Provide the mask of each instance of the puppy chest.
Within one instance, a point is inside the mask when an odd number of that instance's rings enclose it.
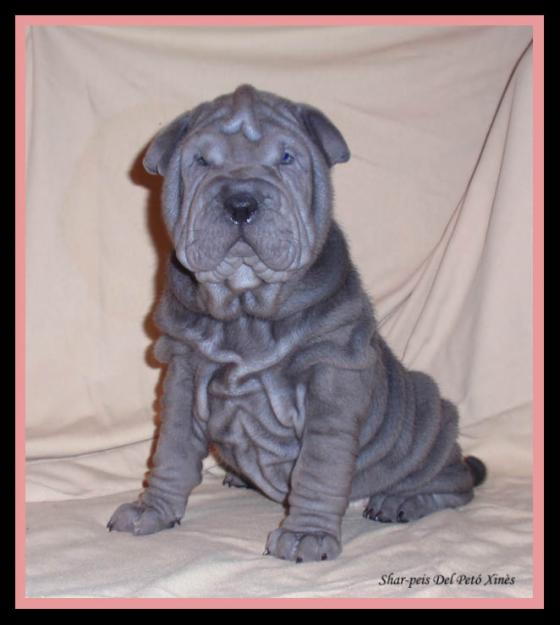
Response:
[[[202,414],[197,411],[197,418],[206,420],[206,427],[210,440],[217,445],[221,456],[230,466],[249,478],[268,495],[277,500],[283,500],[288,491],[288,481],[294,464],[299,454],[304,418],[305,388],[291,385],[278,371],[269,371],[239,376],[234,368],[226,366],[214,370],[196,392],[205,394],[205,400],[196,404],[203,409]]]

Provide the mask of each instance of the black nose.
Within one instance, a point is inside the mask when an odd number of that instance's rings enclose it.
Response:
[[[258,204],[256,199],[251,194],[244,192],[238,192],[227,197],[224,202],[224,207],[227,212],[234,223],[238,224],[243,223],[248,223],[254,214],[258,209]]]

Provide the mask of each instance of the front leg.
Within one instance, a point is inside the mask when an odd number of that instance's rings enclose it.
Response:
[[[265,552],[280,558],[298,562],[335,559],[341,551],[341,522],[348,505],[358,449],[360,426],[368,411],[370,394],[368,390],[368,380],[372,375],[367,371],[343,370],[330,366],[318,365],[313,373],[307,391],[305,419],[301,450],[291,477],[291,490],[288,498],[289,513],[280,527],[269,535]]]
[[[148,479],[148,487],[136,502],[122,504],[115,512],[106,526],[111,530],[131,532],[135,535],[149,534],[171,527],[180,522],[184,514],[188,498],[193,488],[202,481],[202,461],[209,451],[204,433],[197,428],[192,416],[193,396],[193,367],[187,354],[172,356],[165,378],[162,405],[162,422],[154,460],[154,465]]]

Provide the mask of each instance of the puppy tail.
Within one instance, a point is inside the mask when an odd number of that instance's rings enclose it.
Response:
[[[472,474],[474,483],[474,486],[477,486],[484,482],[487,476],[487,471],[486,466],[481,460],[476,457],[472,456],[466,456],[464,460]]]

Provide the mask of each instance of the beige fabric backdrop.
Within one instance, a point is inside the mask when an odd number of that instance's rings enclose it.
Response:
[[[531,29],[519,27],[161,28],[35,27],[28,32],[27,151],[27,466],[29,593],[38,595],[229,596],[457,596],[474,592],[507,596],[530,596],[530,507],[532,358],[532,116]],[[281,519],[281,509],[251,493],[229,493],[218,488],[220,473],[208,458],[205,479],[191,500],[192,515],[204,515],[206,507],[243,505],[236,518],[204,519],[195,551],[199,568],[194,582],[187,522],[179,530],[140,540],[104,533],[103,524],[116,504],[138,493],[150,451],[162,375],[148,349],[156,334],[148,316],[161,283],[168,243],[158,211],[160,181],[142,172],[141,152],[158,128],[201,101],[228,92],[244,82],[321,108],[339,127],[352,150],[352,161],[335,169],[336,215],[349,239],[353,257],[374,300],[383,335],[407,365],[434,374],[444,394],[460,406],[462,445],[487,461],[491,477],[469,509],[442,512],[407,528],[384,528],[384,534],[363,525],[358,511],[348,513],[357,539],[344,551],[342,564],[330,563],[333,578],[321,585],[315,571],[293,584],[293,570],[285,563],[274,563],[275,576],[263,582],[260,554],[266,535]],[[480,553],[494,557],[482,569],[517,570],[518,585],[501,587],[406,590],[375,586],[383,571],[348,555],[387,548],[392,570],[420,570],[440,548],[446,531],[451,544],[464,543],[464,551],[452,565],[442,552],[441,567],[479,567]],[[99,564],[99,552],[135,559],[135,570],[146,570],[141,550],[157,544],[168,573],[179,548],[185,553],[182,572],[167,576],[156,567],[141,584]],[[423,553],[399,552],[408,539],[415,545],[423,528],[432,528]],[[219,536],[241,531],[231,559]],[[237,562],[254,565],[241,584]],[[257,541],[247,523],[258,518],[263,513]]]

